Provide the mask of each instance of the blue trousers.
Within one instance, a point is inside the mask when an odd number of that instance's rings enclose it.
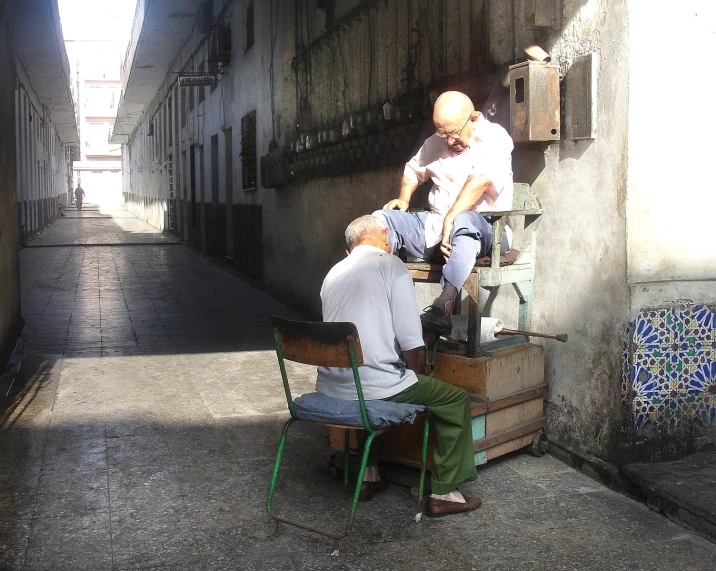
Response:
[[[455,218],[450,241],[453,248],[449,257],[443,268],[443,278],[441,285],[446,280],[459,290],[462,288],[472,269],[477,258],[490,254],[493,238],[492,226],[483,216],[474,212],[469,211],[458,214]],[[389,227],[389,236],[393,252],[396,256],[401,249],[411,255],[430,261],[442,260],[439,244],[430,248],[426,248],[424,231],[427,212],[405,212],[397,210],[379,210],[372,213]],[[507,240],[504,236],[501,245],[501,254],[507,250]]]

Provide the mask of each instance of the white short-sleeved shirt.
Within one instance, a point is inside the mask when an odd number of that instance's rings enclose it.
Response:
[[[484,176],[491,181],[498,193],[497,199],[493,200],[484,194],[472,210],[476,212],[504,211],[511,210],[513,197],[513,179],[511,155],[513,148],[512,139],[502,126],[491,122],[480,114],[474,126],[473,135],[468,148],[460,154],[455,154],[447,145],[445,140],[434,135],[428,138],[415,156],[406,165],[403,175],[420,184],[432,178],[433,185],[429,195],[430,212],[426,220],[425,231],[426,246],[431,247],[440,242],[444,218],[458,196],[469,176]]]
[[[364,398],[370,400],[391,397],[418,382],[415,373],[407,368],[400,355],[401,351],[413,349],[424,345],[412,278],[400,259],[376,247],[363,245],[354,248],[349,256],[334,266],[326,276],[321,291],[323,318],[325,322],[353,322],[358,329],[364,361],[359,370]],[[357,396],[352,370],[348,368],[333,368],[319,367],[316,385],[317,392],[336,398],[355,400]]]

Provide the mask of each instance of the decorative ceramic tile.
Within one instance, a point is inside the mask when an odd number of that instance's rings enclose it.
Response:
[[[688,394],[684,397],[682,405],[685,417],[689,421],[699,426],[708,427],[713,423],[711,419],[711,411],[713,407],[711,405],[713,399],[709,396],[705,396]]]
[[[673,342],[682,345],[695,346],[710,345],[714,340],[714,313],[707,305],[683,303],[674,307],[672,328],[673,338]]]
[[[621,400],[623,406],[630,405],[631,401],[630,395],[631,391],[630,372],[630,351],[632,328],[631,326],[626,326],[622,349],[622,364],[621,387]]]
[[[655,419],[656,411],[656,407],[651,398],[638,396],[632,400],[633,413],[633,417],[635,428],[640,429],[646,426]]]
[[[671,385],[678,390],[684,390],[690,394],[697,395],[708,391],[710,386],[713,386],[714,381],[712,373],[713,361],[711,348],[705,349],[694,347],[690,347],[686,350],[680,352],[681,368],[681,383]]]
[[[672,330],[674,318],[673,310],[664,308],[663,309],[643,311],[637,317],[634,322],[634,331],[633,342],[638,348],[671,345],[673,341],[673,334]]]
[[[672,386],[672,379],[679,376],[681,365],[678,354],[674,354],[664,348],[658,347],[639,349],[633,355],[631,395],[651,395],[657,393],[668,393]]]
[[[713,310],[707,306],[680,301],[672,307],[641,312],[627,331],[627,336],[631,338],[633,355],[629,364],[629,348],[625,347],[622,352],[622,399],[637,429],[652,425],[660,431],[668,431],[682,424],[709,427],[716,425],[716,318]]]

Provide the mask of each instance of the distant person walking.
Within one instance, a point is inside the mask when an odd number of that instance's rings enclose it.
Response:
[[[78,182],[77,187],[74,192],[76,201],[76,204],[78,211],[82,211],[82,205],[85,194],[85,192]]]

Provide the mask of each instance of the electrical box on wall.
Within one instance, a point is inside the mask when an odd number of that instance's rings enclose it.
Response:
[[[554,141],[560,139],[560,96],[559,69],[556,64],[537,61],[527,61],[510,67],[510,120],[511,134],[514,142]]]
[[[575,57],[565,77],[565,122],[566,138],[575,140],[596,139],[597,119],[597,81],[598,57],[596,53],[591,53]]]
[[[525,20],[527,30],[541,30],[546,32],[558,29],[561,25],[561,0],[524,0]]]

